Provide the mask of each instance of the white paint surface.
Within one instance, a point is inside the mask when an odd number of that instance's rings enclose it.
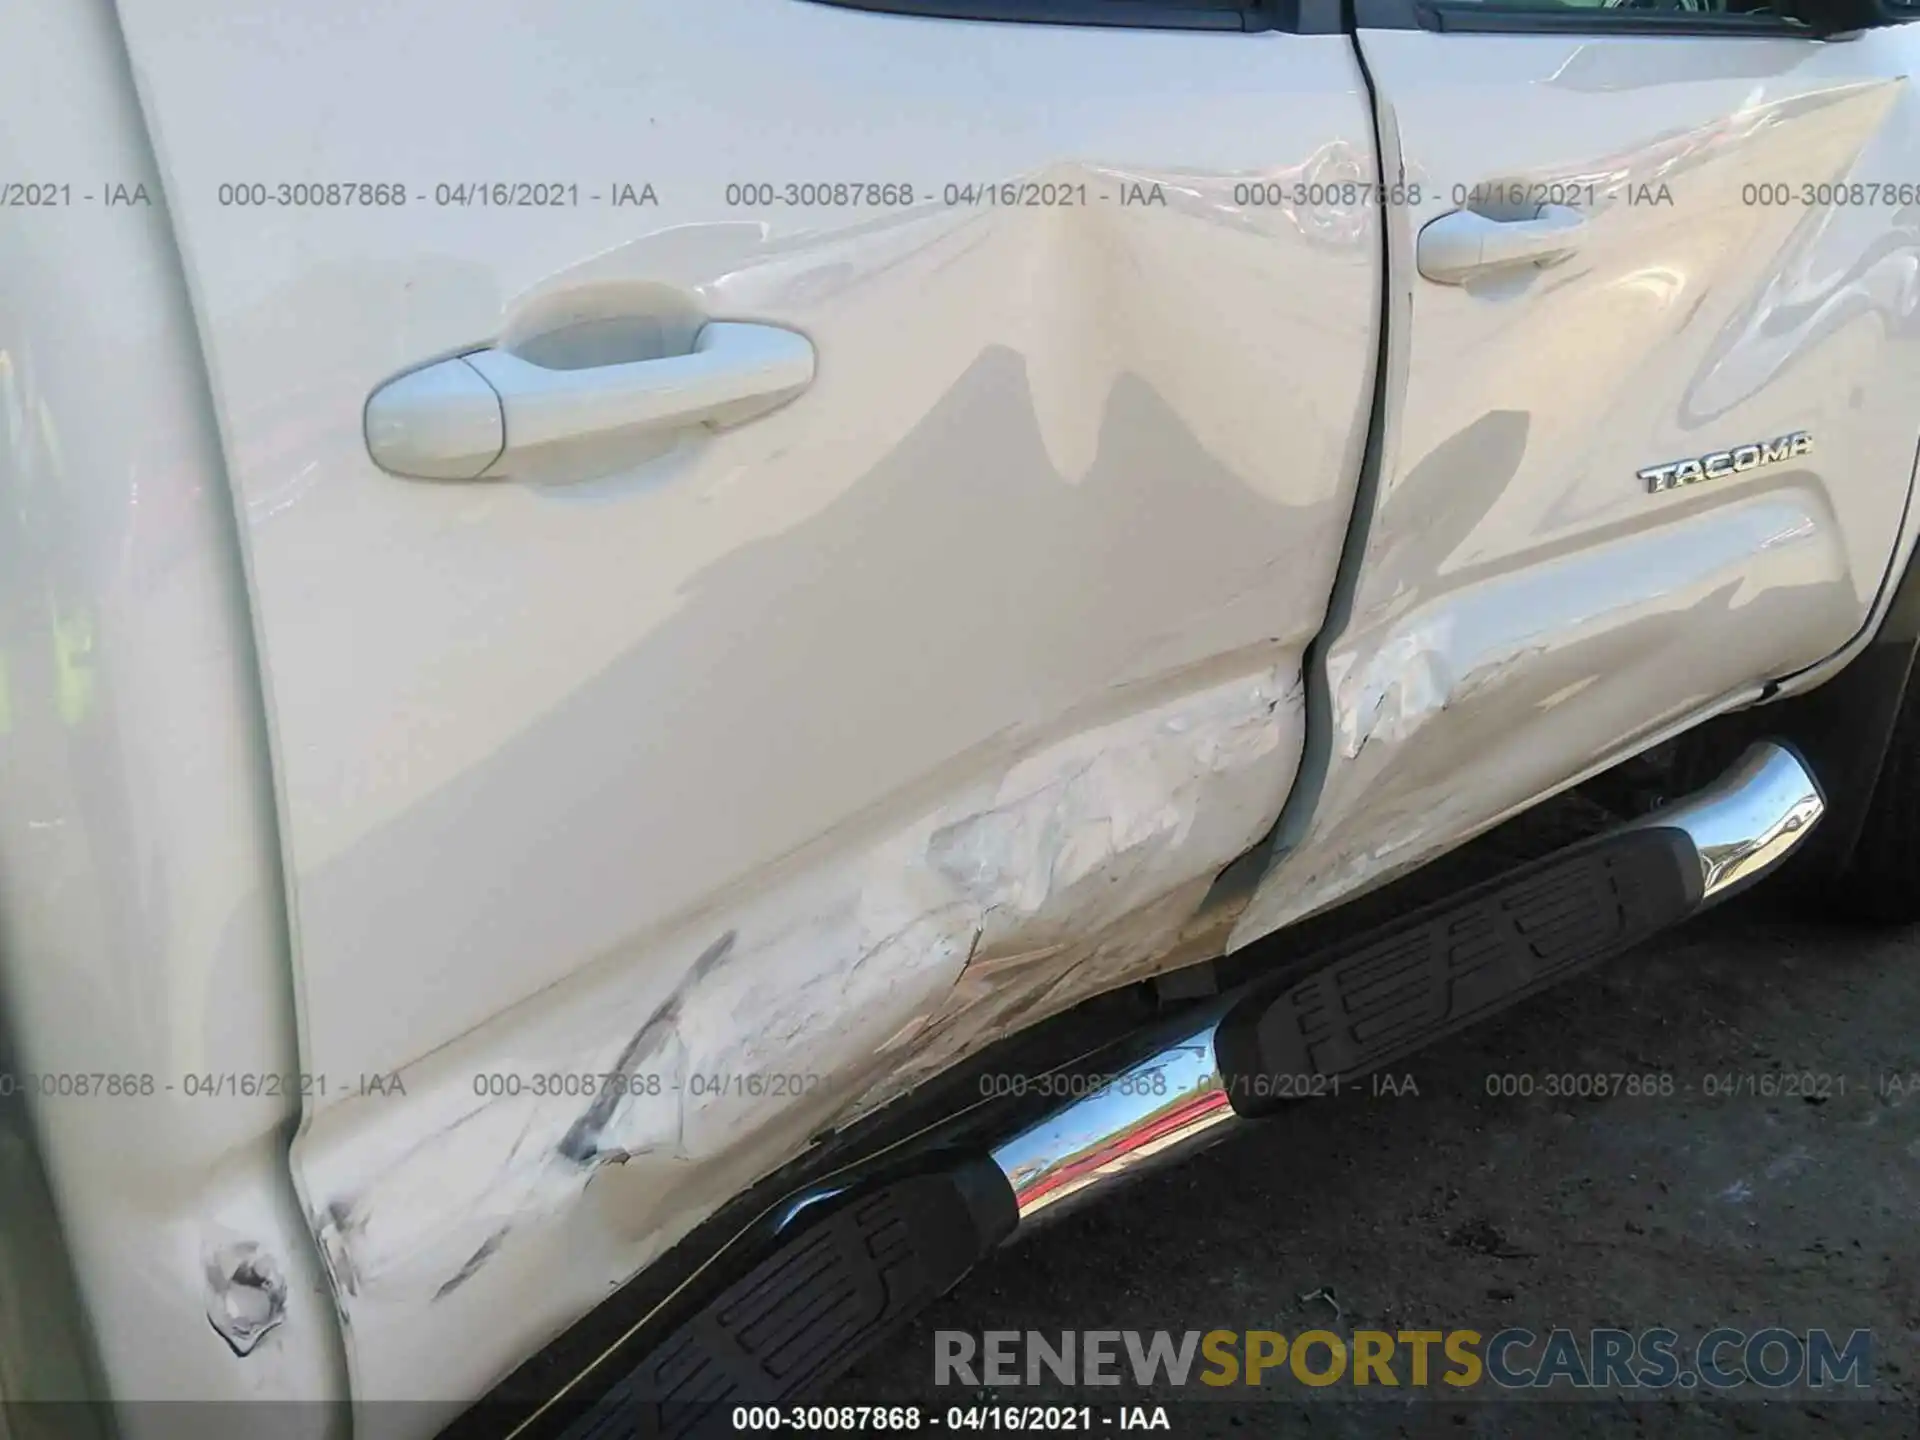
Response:
[[[184,249],[242,512],[270,695],[295,912],[304,1063],[330,1077],[294,1153],[309,1212],[338,1284],[356,1398],[471,1397],[807,1138],[1027,1018],[1150,969],[1218,873],[1271,827],[1301,748],[1300,653],[1320,623],[1353,497],[1372,375],[1381,259],[1371,203],[1236,205],[1237,181],[1371,180],[1377,172],[1360,74],[1345,40],[909,21],[785,0],[479,0],[454,22],[428,5],[257,14],[230,0],[128,0],[124,20]],[[401,370],[478,346],[535,344],[555,321],[625,319],[661,343],[705,318],[782,326],[811,341],[818,369],[805,394],[744,426],[636,447],[599,479],[413,483],[377,471],[360,435],[366,396]],[[801,1095],[631,1096],[605,1115],[590,1164],[560,1154],[592,1098],[476,1097],[475,1076],[602,1072],[670,1002],[656,1064],[665,1075],[802,1076]],[[222,182],[404,181],[406,206],[303,209],[221,205]],[[729,205],[730,183],[906,182],[917,202],[869,208]],[[437,206],[438,182],[577,182],[579,205],[528,212]],[[1084,205],[944,204],[945,187],[1010,180],[1086,188]],[[360,1077],[399,1070],[406,1094],[354,1097]],[[617,181],[654,187],[657,208],[607,205]],[[690,985],[694,960],[728,932],[732,944]]]

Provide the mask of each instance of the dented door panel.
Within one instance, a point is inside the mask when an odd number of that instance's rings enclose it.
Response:
[[[1909,80],[1919,38],[1909,25],[1833,43],[1755,38],[1504,36],[1364,31],[1360,42],[1379,94],[1386,163],[1423,194],[1388,217],[1393,280],[1381,463],[1345,617],[1326,647],[1327,714],[1317,799],[1304,784],[1276,840],[1273,864],[1232,935],[1235,946],[1399,874],[1580,777],[1841,650],[1869,617],[1903,530],[1920,421],[1920,208],[1897,201],[1920,147],[1920,112]],[[1458,286],[1421,280],[1412,259],[1418,229],[1482,187],[1513,185],[1587,216],[1585,243],[1561,264]],[[1832,183],[1894,185],[1892,203],[1825,204]],[[1661,485],[1666,466],[1695,484]]]
[[[271,709],[295,922],[303,1066],[321,1077],[293,1157],[336,1293],[356,1399],[469,1399],[808,1139],[1004,1032],[1165,962],[1218,871],[1269,831],[1303,746],[1302,651],[1321,623],[1356,485],[1377,340],[1381,237],[1372,205],[1236,205],[1235,182],[1377,178],[1370,114],[1346,40],[938,23],[775,0],[614,0],[564,7],[482,0],[463,11],[457,65],[421,66],[446,29],[433,6],[392,5],[340,29],[318,11],[261,25],[233,0],[126,4],[125,24],[193,287],[240,504]],[[423,360],[638,306],[791,327],[819,356],[812,388],[782,410],[592,479],[456,485],[402,481],[373,468],[359,426],[368,393]],[[399,208],[235,211],[219,186],[284,178],[403,181]],[[581,201],[530,212],[436,204],[438,184],[492,180],[577,183]],[[738,185],[905,184],[911,204],[738,204]],[[953,198],[1006,179],[1050,185],[1054,203]],[[428,1410],[379,1410],[369,1424],[430,1428]]]

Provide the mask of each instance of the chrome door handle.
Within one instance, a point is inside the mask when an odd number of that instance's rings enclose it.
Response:
[[[809,385],[816,371],[813,347],[804,336],[775,326],[712,321],[701,329],[690,354],[575,369],[556,369],[534,364],[506,350],[486,349],[437,362],[394,378],[372,393],[364,411],[364,431],[369,453],[380,468],[401,476],[440,479],[478,479],[513,474],[515,464],[591,446],[603,448],[698,424],[719,428],[757,417],[787,402]]]
[[[1587,218],[1568,206],[1542,205],[1533,217],[1500,220],[1469,210],[1456,210],[1432,220],[1419,231],[1416,248],[1418,269],[1423,277],[1441,284],[1460,284],[1493,270],[1523,265],[1546,266],[1567,258],[1585,241]]]

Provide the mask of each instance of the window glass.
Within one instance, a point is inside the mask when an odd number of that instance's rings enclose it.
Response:
[[[1680,21],[1699,15],[1742,15],[1779,18],[1786,24],[1794,23],[1784,16],[1775,0],[1449,0],[1449,3],[1480,3],[1491,9],[1506,11],[1535,11],[1624,12],[1638,19],[1669,15]]]

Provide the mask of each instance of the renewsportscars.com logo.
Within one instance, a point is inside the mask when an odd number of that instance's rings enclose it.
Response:
[[[1357,1330],[1348,1337],[1323,1329],[1289,1335],[1274,1331],[1143,1332],[1134,1330],[934,1332],[934,1383],[939,1386],[1106,1385],[1234,1387],[1281,1385],[1472,1389],[1489,1384],[1508,1390],[1732,1390],[1749,1384],[1769,1390],[1844,1386],[1862,1391],[1872,1385],[1872,1334],[1858,1329],[1839,1339],[1827,1330],[1716,1328],[1689,1345],[1671,1328],[1532,1331],[1514,1326],[1485,1336],[1477,1330]]]

